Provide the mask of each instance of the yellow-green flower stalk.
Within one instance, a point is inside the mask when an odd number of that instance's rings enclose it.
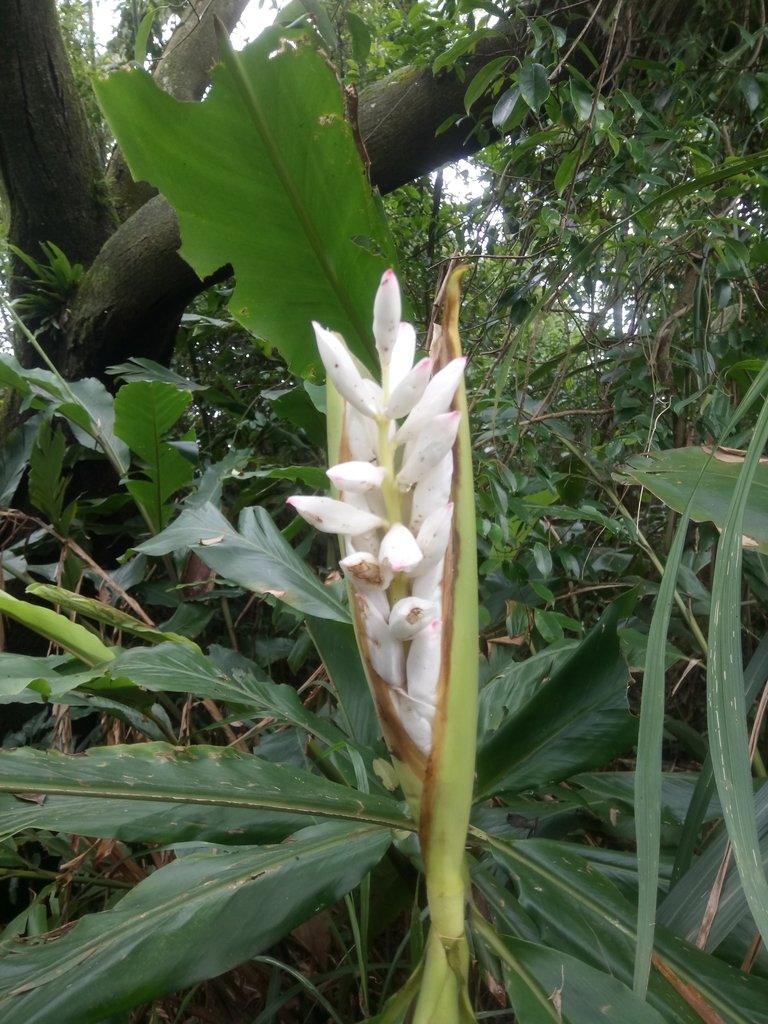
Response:
[[[411,324],[401,323],[399,286],[393,271],[386,271],[375,297],[372,328],[381,367],[381,381],[374,381],[354,359],[341,338],[315,323],[315,331],[328,382],[329,477],[339,498],[292,497],[288,502],[316,528],[341,535],[342,567],[348,582],[356,635],[385,738],[400,782],[418,825],[431,922],[413,1024],[458,1024],[474,1020],[467,994],[469,955],[465,931],[467,888],[465,845],[473,785],[477,705],[477,581],[474,500],[469,430],[458,329],[461,271],[454,273],[446,288],[444,328],[436,328],[429,356],[414,365],[415,333]]]

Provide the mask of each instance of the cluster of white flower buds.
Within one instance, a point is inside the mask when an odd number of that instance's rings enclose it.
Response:
[[[428,356],[414,365],[416,339],[413,325],[401,322],[401,298],[396,274],[385,271],[374,301],[373,332],[381,368],[381,384],[366,375],[339,336],[314,323],[317,345],[329,379],[345,402],[343,450],[349,459],[326,471],[341,500],[324,497],[293,497],[287,500],[303,518],[323,532],[342,534],[345,551],[340,563],[356,601],[371,667],[390,689],[404,729],[422,753],[429,754],[441,667],[443,616],[443,577],[445,554],[452,535],[453,505],[450,500],[453,474],[453,450],[461,413],[451,408],[465,369],[465,358],[455,358],[436,373]]]

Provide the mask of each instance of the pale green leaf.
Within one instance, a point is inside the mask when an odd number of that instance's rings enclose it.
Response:
[[[241,513],[239,531],[234,529],[220,512],[211,503],[195,508],[188,508],[159,535],[137,546],[137,550],[153,555],[160,555],[186,548],[194,550],[203,562],[226,578],[248,589],[263,594],[270,594],[303,613],[348,622],[349,614],[331,587],[324,586],[285,540],[263,508],[248,508]]]
[[[236,319],[256,335],[270,340],[299,375],[319,365],[310,321],[314,319],[339,330],[359,357],[371,360],[370,304],[381,274],[395,260],[381,209],[374,199],[344,113],[341,93],[335,75],[323,55],[301,37],[283,46],[278,29],[269,29],[236,56],[226,46],[214,71],[211,90],[201,104],[181,103],[168,96],[142,70],[124,70],[94,84],[98,97],[135,177],[154,183],[176,208],[181,226],[183,256],[202,278],[231,263],[238,281],[229,307]]]

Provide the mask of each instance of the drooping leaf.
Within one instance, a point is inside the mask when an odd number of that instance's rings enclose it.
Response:
[[[244,509],[240,517],[240,530],[235,530],[215,506],[207,503],[199,507],[187,509],[159,535],[139,545],[136,549],[152,555],[160,555],[184,548],[192,548],[206,565],[238,584],[258,593],[273,595],[292,607],[307,614],[349,622],[349,612],[340,602],[332,588],[323,585],[280,534],[266,511],[260,508]]]
[[[519,84],[521,96],[534,113],[538,111],[550,94],[550,86],[546,68],[538,63],[525,63],[521,69],[519,75]]]
[[[238,282],[229,307],[236,319],[256,335],[270,340],[298,375],[320,366],[309,321],[317,320],[341,332],[358,357],[372,358],[369,309],[381,272],[395,260],[382,212],[374,199],[344,113],[341,94],[334,73],[306,37],[293,33],[290,44],[281,44],[280,29],[270,29],[237,55],[225,48],[213,73],[211,91],[200,105],[173,100],[141,70],[121,71],[95,83],[98,98],[135,176],[157,185],[179,213],[183,256],[202,278],[231,263]]]
[[[148,642],[160,643],[170,641],[185,644],[197,649],[197,645],[186,637],[157,629],[115,607],[98,600],[68,591],[63,588],[47,584],[30,584],[26,592],[90,620],[104,624],[113,629],[139,637]]]
[[[492,113],[492,122],[495,128],[502,130],[510,130],[518,125],[527,112],[527,107],[521,96],[520,89],[517,85],[506,90],[501,96],[497,102]]]
[[[192,392],[200,390],[205,390],[206,386],[181,375],[153,360],[142,357],[132,357],[125,362],[108,367],[107,372],[116,376],[127,382],[138,381],[159,381],[172,384],[178,388]]]
[[[502,791],[519,792],[559,781],[576,772],[599,767],[632,745],[637,733],[637,721],[629,712],[626,697],[629,674],[620,650],[617,625],[631,610],[635,595],[630,594],[611,605],[591,632],[547,683],[485,740],[479,749],[477,763],[478,794],[480,798]]]
[[[55,698],[98,677],[101,673],[101,669],[82,670],[82,663],[65,655],[41,657],[8,653],[0,653],[0,700],[16,697],[29,687],[34,687],[37,693],[49,698]]]
[[[141,883],[112,910],[83,917],[71,931],[46,943],[29,945],[18,940],[6,951],[0,983],[0,1014],[5,1024],[98,1024],[108,1016],[220,974],[272,945],[299,923],[341,898],[381,859],[389,843],[389,833],[378,828],[328,823],[305,830],[280,846],[189,855],[155,872]]]
[[[737,481],[744,459],[744,453],[726,449],[709,449],[690,447],[654,453],[647,456],[634,456],[628,460],[617,477],[624,482],[644,486],[675,511],[682,512],[694,495],[689,508],[690,517],[696,521],[710,521],[722,529],[726,522]],[[743,522],[743,542],[746,547],[768,553],[768,464],[762,463],[757,466],[746,503]]]
[[[315,714],[303,705],[294,687],[284,684],[279,685],[256,674],[251,664],[246,667],[241,663],[246,659],[235,659],[225,654],[217,657],[217,661],[226,663],[223,668],[192,645],[162,643],[155,647],[136,647],[123,652],[109,665],[110,676],[117,682],[126,678],[136,684],[154,692],[188,693],[245,707],[251,711],[271,716],[321,738],[329,745],[343,744],[347,738],[342,730],[329,719]]]
[[[353,55],[355,60],[359,63],[364,63],[367,58],[370,51],[372,39],[370,29],[364,20],[357,13],[347,10],[345,16],[352,41]]]
[[[579,164],[582,154],[579,146],[566,153],[561,161],[555,174],[554,185],[558,196],[562,196],[563,192],[570,186]]]
[[[101,381],[95,378],[86,378],[66,384],[64,401],[55,406],[57,412],[67,418],[78,441],[86,447],[94,449],[98,448],[106,454],[117,471],[124,472],[128,464],[128,447],[114,432],[115,410],[114,399]]]

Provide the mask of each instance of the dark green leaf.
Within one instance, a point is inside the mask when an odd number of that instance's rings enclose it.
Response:
[[[386,830],[329,823],[306,830],[281,846],[189,855],[153,873],[109,912],[84,916],[70,932],[43,944],[31,945],[17,941],[5,954],[0,985],[0,1013],[5,1024],[97,1024],[108,1016],[222,973],[272,945],[300,923],[341,898],[381,859],[390,841]]]
[[[477,934],[480,941],[486,940],[490,951],[496,953],[504,964],[507,987],[518,1024],[594,1024],[599,1011],[599,1021],[609,1024],[663,1024],[664,1018],[623,984],[610,975],[558,950],[509,936],[490,937],[488,930],[484,929]]]
[[[468,114],[472,106],[486,92],[493,82],[503,74],[505,68],[509,61],[509,57],[500,57],[489,62],[473,77],[466,91],[464,98],[464,109]]]
[[[550,93],[550,86],[547,72],[543,65],[536,63],[526,63],[521,69],[519,75],[519,84],[521,96],[534,113],[538,111],[547,99]]]
[[[341,714],[346,723],[348,734],[359,744],[372,744],[380,735],[380,730],[352,625],[325,619],[310,618],[308,622],[309,632],[325,665],[336,694]]]
[[[579,146],[572,150],[565,155],[557,169],[554,180],[554,188],[560,197],[572,182],[579,164],[581,154]]]
[[[355,60],[359,63],[364,63],[368,56],[371,46],[371,33],[369,28],[365,21],[357,14],[348,10],[345,15],[352,42],[353,55]]]
[[[594,97],[587,85],[578,79],[572,77],[569,84],[570,97],[579,120],[586,121],[591,117]]]
[[[750,112],[754,113],[760,104],[762,97],[762,89],[756,78],[751,74],[747,72],[742,72],[739,77],[738,82],[738,86]]]
[[[636,938],[635,908],[595,867],[573,852],[566,852],[557,843],[544,840],[529,840],[511,845],[492,840],[492,851],[495,859],[506,867],[516,881],[521,906],[537,926],[541,941],[612,975],[627,986],[631,986]],[[766,1024],[768,1020],[768,981],[755,977],[748,978],[739,971],[670,935],[663,927],[656,930],[656,954],[681,985],[688,987],[727,1024]],[[648,1000],[670,1024],[701,1024],[702,1019],[669,981],[656,970],[651,975]]]
[[[385,796],[360,792],[299,769],[270,762],[226,748],[200,746],[180,749],[161,742],[89,749],[84,757],[30,749],[0,750],[0,792],[16,794],[44,794],[47,800],[38,806],[24,802],[15,818],[33,827],[48,828],[54,819],[66,823],[65,831],[81,830],[87,834],[125,838],[128,834],[142,841],[168,841],[159,837],[163,827],[158,815],[172,804],[215,809],[214,827],[219,829],[219,842],[228,842],[227,829],[243,830],[244,811],[253,817],[246,834],[254,835],[260,828],[258,817],[261,810],[293,816],[300,814],[409,828],[409,824],[396,801]],[[182,823],[188,829],[194,817],[183,812]],[[152,811],[145,825],[141,819],[141,807]],[[102,826],[94,822],[101,806],[105,817]],[[129,808],[127,816],[119,818],[122,804]],[[6,805],[6,822],[12,821]],[[142,806],[131,810],[133,801]],[[234,812],[230,819],[223,812]]]
[[[527,109],[522,99],[519,87],[515,86],[504,92],[497,102],[492,113],[492,122],[494,127],[502,131],[510,130],[520,123]]]
[[[634,594],[629,594],[609,607],[593,630],[547,683],[510,717],[480,747],[477,760],[478,797],[485,797],[502,791],[517,792],[550,784],[577,772],[599,767],[631,746],[637,732],[637,720],[629,713],[626,697],[629,673],[621,654],[617,626],[631,611],[635,598]]]

